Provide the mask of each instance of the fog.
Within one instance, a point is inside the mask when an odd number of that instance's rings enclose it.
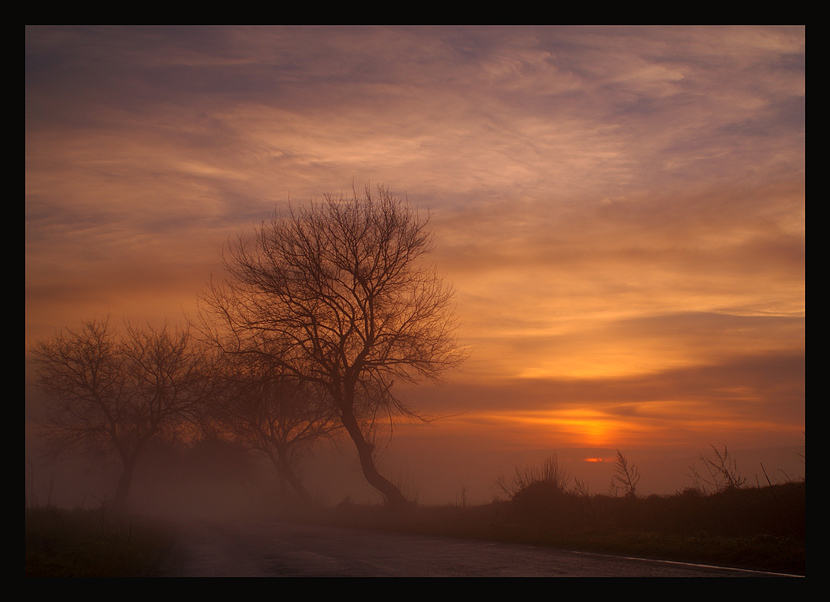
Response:
[[[555,455],[570,475],[569,485],[592,494],[611,494],[611,483],[618,448],[642,476],[637,488],[638,495],[671,495],[693,485],[692,466],[703,472],[702,458],[714,458],[712,445],[720,451],[726,446],[738,472],[746,479],[746,486],[759,486],[805,479],[805,445],[782,445],[763,448],[740,445],[740,432],[727,441],[699,438],[695,446],[684,440],[676,446],[630,447],[542,447],[529,440],[525,446],[508,437],[497,442],[478,433],[459,431],[449,417],[428,422],[407,421],[379,431],[376,454],[378,467],[411,500],[423,505],[480,505],[504,496],[495,484],[499,477],[511,478],[517,468],[539,466],[544,459]],[[181,444],[156,440],[140,458],[130,492],[129,508],[132,512],[169,517],[224,517],[266,515],[285,507],[285,500],[293,499],[289,486],[282,492],[274,466],[263,455],[228,442]],[[54,458],[47,457],[35,426],[45,401],[34,385],[31,364],[27,362],[25,429],[25,484],[27,505],[55,505],[67,508],[101,508],[111,502],[121,469],[117,457],[93,457],[79,452]],[[301,463],[299,473],[313,500],[329,508],[345,501],[366,504],[383,504],[383,497],[365,481],[353,443],[343,435],[316,443]]]
[[[141,514],[174,518],[226,518],[271,515],[285,508],[293,493],[282,493],[275,469],[265,458],[230,443],[197,444],[189,448],[156,442],[140,460],[130,492],[129,511]],[[582,484],[590,494],[610,494],[616,450],[591,448],[513,450],[501,449],[462,449],[427,439],[419,446],[414,439],[405,437],[397,443],[394,438],[386,451],[380,453],[379,469],[398,485],[407,497],[423,505],[483,505],[504,494],[494,485],[499,476],[510,478],[517,467],[538,466],[543,459],[555,453],[572,477],[570,485]],[[42,447],[36,436],[27,429],[25,467],[27,505],[54,505],[67,508],[101,508],[111,501],[121,468],[116,458],[93,458],[81,454],[50,460],[42,456]],[[356,454],[346,440],[320,442],[302,465],[303,482],[315,501],[330,508],[344,501],[369,504],[382,504],[382,496],[365,482]],[[662,452],[646,449],[625,450],[626,458],[636,466],[641,476],[637,494],[673,494],[693,485],[689,467],[696,465],[702,470],[701,456],[713,457],[712,449],[702,445],[699,450]],[[777,448],[728,450],[747,486],[763,486],[767,484],[805,478],[804,445]]]

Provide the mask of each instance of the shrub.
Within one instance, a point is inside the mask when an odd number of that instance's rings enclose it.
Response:
[[[518,493],[537,483],[545,483],[548,489],[562,492],[566,491],[571,479],[571,475],[559,460],[556,453],[543,460],[540,466],[515,467],[515,473],[509,482],[502,474],[495,482],[496,488],[506,495],[510,499],[514,499]]]

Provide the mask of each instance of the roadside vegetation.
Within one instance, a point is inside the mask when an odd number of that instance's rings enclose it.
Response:
[[[518,468],[512,479],[499,479],[495,486],[508,497],[478,506],[411,507],[404,513],[393,513],[383,507],[343,503],[331,512],[329,519],[333,524],[367,528],[382,528],[401,532],[469,538],[544,546],[588,552],[718,565],[799,575],[805,575],[805,538],[806,502],[804,481],[746,488],[733,471],[731,481],[723,474],[719,475],[720,488],[705,490],[700,486],[691,486],[672,495],[637,496],[635,486],[639,476],[635,467],[619,453],[617,472],[609,494],[590,495],[579,481],[572,479],[555,457],[545,460],[540,468]]]

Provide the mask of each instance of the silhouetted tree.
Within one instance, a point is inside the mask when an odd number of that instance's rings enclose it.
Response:
[[[351,200],[329,194],[303,208],[290,208],[286,216],[275,215],[260,225],[252,241],[241,236],[226,250],[225,263],[229,276],[224,284],[213,285],[205,297],[208,312],[217,316],[230,335],[221,341],[225,350],[234,353],[253,353],[266,355],[289,375],[321,386],[355,445],[365,478],[393,505],[406,502],[399,489],[377,471],[374,455],[374,429],[379,418],[400,413],[416,415],[391,394],[394,378],[412,382],[436,378],[445,370],[462,362],[463,355],[456,346],[451,304],[453,293],[434,269],[421,261],[433,246],[426,219],[421,217],[402,199],[380,186],[375,196],[367,186],[361,195],[355,190]]]
[[[276,468],[282,490],[285,494],[286,484],[290,485],[302,501],[310,503],[311,499],[298,472],[302,457],[315,442],[334,433],[340,426],[332,409],[313,384],[287,376],[269,362],[260,362],[256,356],[237,355],[229,357],[224,369],[226,382],[222,393],[211,405],[212,428],[222,436],[228,436],[267,457]]]
[[[79,331],[67,330],[34,345],[33,356],[38,368],[37,384],[46,394],[47,409],[40,430],[54,455],[74,448],[97,454],[115,454],[121,461],[122,471],[113,500],[114,509],[119,512],[126,510],[128,494],[138,459],[151,440],[161,435],[174,436],[184,422],[195,418],[198,408],[210,394],[213,365],[210,353],[196,347],[188,329],[174,331],[165,327],[140,329],[127,324],[125,335],[116,335],[107,319],[84,322]]]

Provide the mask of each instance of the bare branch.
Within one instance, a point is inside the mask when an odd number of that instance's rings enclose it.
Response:
[[[47,394],[47,413],[40,430],[54,455],[73,449],[96,454],[116,454],[122,462],[123,472],[115,498],[116,508],[123,510],[136,461],[148,442],[161,434],[174,435],[185,420],[195,420],[198,408],[211,393],[211,372],[214,368],[213,355],[206,350],[197,348],[188,330],[172,331],[166,327],[160,329],[132,327],[128,322],[125,335],[117,335],[107,319],[86,321],[78,332],[69,329],[34,345],[33,354],[38,367],[38,386]]]
[[[240,237],[228,244],[224,257],[228,277],[222,284],[212,284],[203,300],[205,325],[218,319],[223,331],[213,330],[213,337],[222,348],[232,353],[263,356],[290,376],[321,386],[337,409],[341,422],[356,444],[367,479],[389,499],[401,499],[400,492],[375,470],[371,443],[366,439],[380,415],[418,415],[393,396],[392,383],[398,379],[410,382],[439,379],[442,373],[464,361],[464,353],[457,347],[452,306],[453,291],[424,259],[433,247],[427,217],[423,218],[407,202],[379,186],[375,192],[366,187],[361,193],[354,189],[352,200],[330,194],[304,207],[290,206],[287,213],[262,222],[252,238]]]

